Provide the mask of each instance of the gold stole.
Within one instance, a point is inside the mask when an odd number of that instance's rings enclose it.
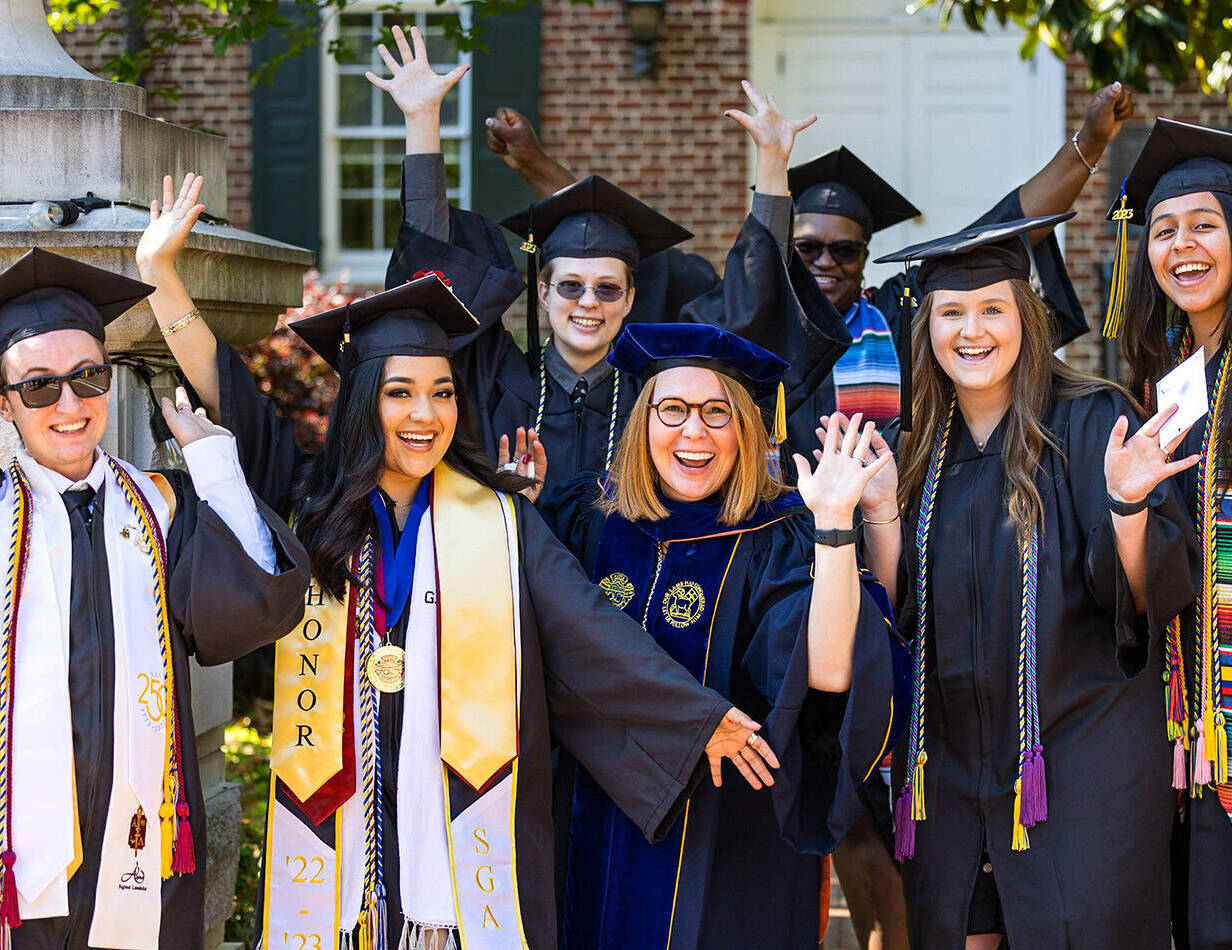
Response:
[[[511,500],[441,463],[433,473],[431,512],[437,576],[442,769],[459,922],[468,946],[523,947],[513,851],[519,692],[519,626],[517,614],[517,533]],[[271,773],[303,802],[342,768],[344,704],[353,700],[346,678],[347,600],[335,601],[315,583],[310,585],[303,622],[277,642]],[[298,818],[274,800],[272,781],[266,856],[264,948],[299,947],[301,936],[330,947],[339,925],[341,861],[332,849],[324,849]],[[448,776],[452,770],[477,796],[453,821]],[[513,763],[504,780],[487,787]]]

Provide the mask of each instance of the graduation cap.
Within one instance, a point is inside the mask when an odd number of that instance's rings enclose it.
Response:
[[[1104,337],[1115,338],[1118,334],[1126,290],[1127,224],[1145,225],[1154,207],[1162,201],[1183,195],[1204,192],[1220,193],[1232,197],[1232,133],[1160,117],[1155,123],[1122,185],[1120,193],[1107,213],[1107,219],[1116,222],[1117,230],[1113,272],[1104,326]]]
[[[529,359],[537,372],[540,355],[537,307],[537,253],[543,265],[558,257],[585,258],[610,257],[620,259],[634,271],[642,258],[690,239],[693,234],[609,181],[593,174],[502,220],[502,225],[523,239],[521,249],[528,254],[527,329]]]
[[[777,392],[775,415],[771,435],[775,449],[768,460],[775,475],[779,476],[777,446],[786,440],[786,419],[785,396],[781,380],[791,365],[769,351],[737,335],[707,323],[673,323],[659,324],[629,323],[622,331],[607,358],[613,366],[644,380],[668,369],[683,366],[700,367],[710,369],[738,382],[757,399]]]
[[[479,322],[434,272],[394,288],[291,324],[292,329],[315,351],[344,377],[351,366],[366,361],[396,355],[450,357],[452,350],[450,339],[474,331]]]
[[[840,147],[817,158],[788,170],[788,187],[794,197],[796,213],[817,213],[839,215],[855,221],[870,234],[922,214],[917,208],[846,147]]]
[[[105,336],[105,327],[155,290],[151,285],[34,247],[0,275],[0,353],[25,338],[61,329],[83,329],[102,343]]]
[[[1050,227],[1074,217],[1075,211],[973,226],[951,235],[912,245],[878,258],[874,263],[920,263],[915,281],[923,295],[939,290],[970,291],[1011,279],[1029,279],[1031,271],[1031,259],[1024,237],[1031,231]],[[910,286],[904,285],[898,344],[901,363],[901,406],[900,431],[910,431],[912,426],[911,371],[911,335],[914,303]]]

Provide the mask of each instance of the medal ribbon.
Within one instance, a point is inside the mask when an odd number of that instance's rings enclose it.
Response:
[[[421,480],[396,548],[393,541],[393,529],[385,503],[379,489],[373,488],[369,494],[371,505],[378,525],[381,547],[381,561],[383,584],[381,598],[385,608],[385,627],[387,632],[396,625],[405,607],[413,586],[415,559],[420,522],[430,503],[429,478]]]
[[[916,532],[917,567],[916,582],[916,633],[914,647],[914,684],[909,731],[909,762],[912,768],[895,804],[895,852],[900,862],[914,857],[916,822],[926,820],[923,773],[927,758],[925,746],[926,644],[928,599],[928,556],[933,514],[955,408],[953,396],[945,418],[938,427],[921,495]],[[1029,849],[1027,829],[1047,819],[1046,780],[1038,705],[1036,628],[1039,530],[1036,524],[1027,543],[1021,546],[1022,573],[1019,640],[1017,661],[1018,765],[1014,789],[1012,850]]]

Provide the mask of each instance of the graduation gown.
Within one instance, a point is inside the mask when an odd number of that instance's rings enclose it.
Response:
[[[610,605],[524,497],[514,498],[518,534],[522,657],[518,736],[518,774],[514,826],[518,906],[529,950],[552,950],[557,946],[552,791],[552,743],[554,739],[583,764],[647,839],[658,840],[672,827],[684,807],[687,796],[707,772],[703,749],[731,704],[699,684],[651,640],[639,626]],[[389,946],[397,947],[403,929],[399,902],[396,778],[402,723],[402,694],[381,697],[383,846]],[[332,848],[334,823],[325,820],[311,831]],[[391,643],[405,644],[405,619],[390,634]]]
[[[1036,481],[1043,503],[1038,569],[1037,649],[1039,710],[1047,772],[1048,819],[1029,830],[1030,849],[1012,852],[1012,814],[1018,751],[1016,674],[1022,570],[1014,526],[1004,505],[1005,477],[1001,454],[1007,424],[1004,418],[980,452],[956,409],[932,523],[926,693],[924,790],[928,818],[915,824],[915,857],[902,864],[912,946],[921,950],[962,948],[977,875],[990,874],[996,887],[1009,944],[1017,950],[1051,950],[1058,947],[1168,949],[1169,927],[1167,853],[1175,803],[1161,689],[1161,642],[1168,620],[1193,599],[1196,541],[1173,485],[1166,483],[1151,494],[1147,538],[1147,602],[1145,616],[1138,615],[1116,550],[1103,473],[1103,455],[1117,415],[1135,416],[1121,397],[1110,390],[1053,405],[1044,420],[1063,451],[1045,447]],[[914,636],[917,501],[905,524],[899,631]],[[903,788],[906,753],[895,755],[894,791]]]
[[[1054,232],[1030,248],[1035,272],[1039,279],[1041,295],[1056,315],[1058,323],[1057,347],[1063,346],[1087,331],[1086,317],[1071,282]],[[799,405],[790,409],[788,421],[788,451],[801,453],[810,459],[817,442],[815,433],[820,415],[830,415],[836,408],[835,374],[827,375]],[[903,287],[910,285],[917,304],[923,298],[915,281],[916,267],[911,267],[905,275],[899,274],[877,287],[865,289],[862,294],[864,302],[876,310],[889,326],[892,338],[898,345]],[[1024,216],[1019,199],[1019,191],[1015,188],[972,224],[1015,220]],[[856,303],[844,317],[849,324],[857,319]],[[789,386],[797,382],[795,365],[787,378]]]
[[[1232,893],[1224,871],[1232,854],[1232,820],[1216,792],[1208,788],[1199,800],[1182,795],[1183,820],[1176,823],[1173,847],[1173,915],[1176,945],[1183,950],[1219,950],[1232,945]],[[1196,607],[1182,613],[1181,642],[1192,710],[1192,672],[1195,668],[1195,643]],[[1196,532],[1199,497],[1198,472],[1196,465],[1177,476],[1186,511],[1194,521]],[[1206,416],[1195,424],[1174,455],[1178,458],[1201,453]],[[1207,391],[1212,407],[1219,364],[1219,352],[1208,358],[1206,366]],[[1225,512],[1232,508],[1232,497],[1224,496],[1222,503]],[[1224,684],[1232,682],[1225,657]]]
[[[475,332],[454,341],[454,357],[476,412],[477,435],[494,462],[502,435],[514,436],[517,428],[534,426],[542,387],[545,407],[538,432],[550,459],[542,499],[580,472],[605,470],[614,387],[619,379],[612,444],[618,440],[643,382],[613,370],[590,386],[583,397],[577,398],[547,371],[542,379],[501,319],[523,287],[499,225],[480,215],[450,207],[448,240],[403,225],[387,273],[387,287],[402,282],[422,270],[440,271],[482,324]],[[661,251],[642,262],[630,320],[655,323],[676,320],[713,323],[754,342],[801,366],[786,393],[788,411],[805,400],[851,340],[842,320],[793,251],[785,262],[775,236],[750,215],[728,255],[724,281],[684,305],[680,302],[708,280],[695,256]],[[650,274],[647,301],[642,305],[642,270]]]
[[[207,841],[206,816],[195,746],[188,656],[207,666],[229,662],[289,631],[301,615],[308,574],[306,554],[283,520],[261,503],[257,509],[272,535],[280,574],[268,575],[253,560],[215,512],[197,497],[187,472],[163,472],[176,492],[176,513],[167,534],[168,595],[177,715],[185,743],[183,766],[197,865],[195,873],[162,880],[161,950],[189,950],[203,946]],[[83,862],[68,883],[68,906],[85,910],[68,916],[27,920],[12,931],[12,950],[87,950],[113,774],[114,634],[102,522],[102,507],[115,501],[105,491],[95,498],[90,574],[84,591],[74,576],[70,618],[69,686],[76,784]],[[156,834],[157,818],[151,817],[150,830]]]
[[[688,671],[766,725],[764,733],[782,762],[771,791],[755,792],[729,767],[720,790],[705,783],[692,794],[684,815],[661,844],[647,844],[596,783],[584,761],[575,771],[564,761],[558,775],[559,866],[564,897],[562,945],[567,950],[752,947],[816,949],[818,939],[821,854],[829,853],[860,812],[855,791],[875,768],[893,738],[892,711],[896,666],[896,641],[886,618],[882,588],[867,576],[861,594],[853,684],[848,694],[820,694],[808,689],[806,629],[812,584],[812,518],[794,493],[762,507],[749,519],[734,528],[717,524],[718,503],[668,504],[670,516],[662,521],[631,523],[593,507],[600,490],[594,475],[583,475],[568,484],[544,511],[555,532],[568,540],[589,574],[625,613],[639,620]]]

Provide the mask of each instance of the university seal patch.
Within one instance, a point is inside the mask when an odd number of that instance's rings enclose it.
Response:
[[[705,608],[705,597],[701,586],[691,581],[681,581],[672,586],[665,594],[662,607],[664,617],[668,623],[677,628],[684,628],[698,620]]]
[[[602,579],[599,583],[601,589],[616,608],[622,609],[631,601],[635,593],[635,589],[626,575],[620,572],[615,572]]]

